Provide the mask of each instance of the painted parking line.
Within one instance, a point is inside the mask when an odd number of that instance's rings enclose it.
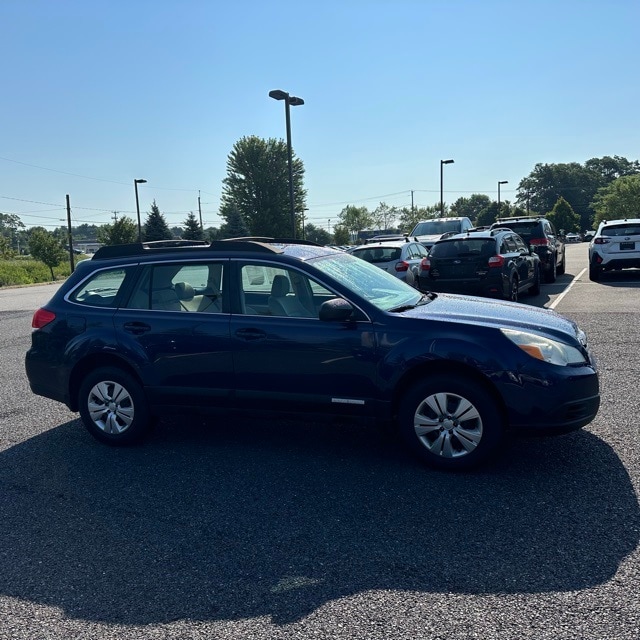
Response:
[[[555,309],[560,302],[568,293],[573,286],[582,276],[586,272],[587,268],[583,268],[583,270],[577,275],[576,275],[567,287],[553,302],[548,308],[551,309]]]

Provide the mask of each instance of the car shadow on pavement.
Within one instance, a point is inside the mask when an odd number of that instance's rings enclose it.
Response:
[[[195,420],[162,422],[149,441],[138,447],[113,449],[94,442],[76,419],[1,452],[0,587],[2,594],[60,608],[71,618],[122,624],[152,624],[180,620],[232,620],[268,615],[277,625],[299,620],[331,600],[370,590],[404,590],[426,593],[498,594],[581,590],[610,580],[626,556],[638,546],[640,523],[637,499],[627,473],[611,447],[586,430],[556,438],[515,439],[497,461],[479,471],[457,474],[431,471],[408,457],[395,439],[359,425],[332,425],[236,416],[222,425]]]

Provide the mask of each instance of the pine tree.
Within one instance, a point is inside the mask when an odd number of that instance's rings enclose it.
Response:
[[[173,236],[169,227],[162,213],[160,212],[155,200],[152,203],[151,209],[147,216],[143,231],[143,240],[148,242],[153,241],[172,239]]]
[[[220,233],[222,238],[245,237],[251,234],[247,226],[238,208],[230,204],[226,218],[227,222],[221,226]]]
[[[183,224],[184,228],[182,234],[182,239],[193,240],[203,240],[204,236],[203,232],[197,219],[194,213],[191,210]]]

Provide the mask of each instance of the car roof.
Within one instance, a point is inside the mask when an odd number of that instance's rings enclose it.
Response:
[[[626,218],[625,219],[605,220],[601,221],[599,226],[602,227],[612,225],[636,224],[640,224],[640,218]]]
[[[185,258],[202,258],[231,253],[287,254],[303,259],[307,259],[331,253],[343,253],[338,250],[325,247],[309,241],[297,239],[258,237],[242,237],[215,241],[169,240],[103,246],[92,256],[91,261],[97,261],[132,258],[151,258],[156,259],[160,256],[164,259]]]

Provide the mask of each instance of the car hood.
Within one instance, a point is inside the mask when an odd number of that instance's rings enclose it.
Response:
[[[584,338],[576,323],[554,311],[512,302],[491,300],[479,297],[448,294],[437,294],[437,297],[428,304],[420,305],[405,312],[404,315],[422,319],[447,322],[464,323],[495,328],[510,328],[547,334],[551,333],[566,341],[567,337],[586,347]]]

